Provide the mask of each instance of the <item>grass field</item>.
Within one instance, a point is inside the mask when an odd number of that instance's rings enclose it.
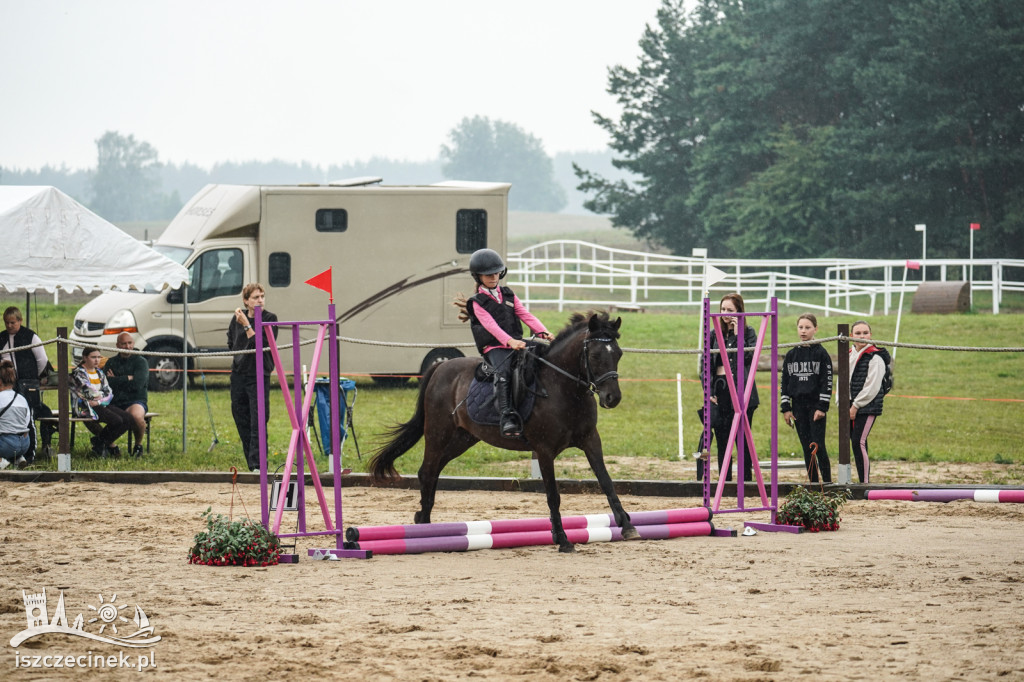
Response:
[[[1019,433],[1024,421],[1024,354],[901,349],[895,355],[895,386],[871,435],[872,458],[930,462],[1024,463],[1024,442]],[[699,434],[696,412],[701,404],[701,390],[696,378],[697,355],[626,353],[620,365],[623,401],[617,409],[600,412],[600,425],[606,456],[634,478],[645,478],[640,461],[676,459],[678,451],[677,388],[682,392],[685,452],[694,451]],[[188,393],[186,447],[182,453],[182,393],[150,393],[150,409],[162,415],[153,422],[152,453],[143,459],[99,460],[88,457],[88,440],[81,429],[72,455],[75,469],[221,471],[244,464],[230,411],[227,375],[200,376]],[[923,316],[903,314],[900,342],[969,347],[1022,347],[1021,316],[980,314]],[[381,388],[367,377],[350,376],[358,382],[354,408],[355,433],[363,456],[358,460],[353,439],[345,445],[345,466],[364,471],[368,452],[388,427],[411,417],[416,397],[416,380],[401,388]],[[675,350],[695,348],[699,321],[697,315],[625,313],[620,344],[625,348]],[[527,476],[522,455],[480,445],[447,467],[446,475]],[[283,462],[291,431],[281,403],[281,393],[275,386],[271,402],[270,455],[272,467]],[[77,305],[40,304],[33,313],[32,326],[44,340],[54,338],[56,326],[71,324]],[[753,420],[758,445],[769,442],[769,376],[763,372],[758,375],[762,403]],[[583,453],[573,450],[561,455],[559,475],[578,475]],[[878,317],[872,320],[876,339],[891,340],[895,333],[896,317]],[[779,342],[794,342],[796,313],[780,316]],[[800,450],[795,434],[783,427],[780,436],[780,457]],[[418,447],[398,461],[401,473],[415,473],[422,453]],[[538,315],[553,330],[563,327],[569,314],[538,310]],[[834,336],[839,323],[853,323],[853,319],[828,318],[821,321],[818,337]],[[838,423],[833,410],[828,420],[829,448],[835,460]],[[39,468],[54,468],[54,462],[45,462]],[[53,360],[56,346],[46,347]]]

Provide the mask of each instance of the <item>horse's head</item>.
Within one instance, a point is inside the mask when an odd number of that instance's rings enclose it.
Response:
[[[621,317],[611,321],[607,313],[595,313],[589,317],[587,334],[583,342],[583,362],[586,379],[596,393],[601,406],[609,409],[617,406],[621,400],[621,391],[619,386],[617,369],[622,353],[617,341],[620,335],[618,330],[621,325]]]

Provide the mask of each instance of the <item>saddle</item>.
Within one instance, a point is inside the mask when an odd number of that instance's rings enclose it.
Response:
[[[496,406],[495,397],[494,368],[482,360],[476,368],[465,402],[470,419],[477,423],[485,425],[499,425],[500,415]],[[513,355],[513,367],[509,377],[513,387],[512,402],[524,425],[531,414],[538,394],[543,397],[547,394],[542,388],[538,389],[536,356],[532,353],[520,353]]]

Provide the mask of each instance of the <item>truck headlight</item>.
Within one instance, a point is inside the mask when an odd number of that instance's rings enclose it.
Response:
[[[131,311],[127,309],[122,309],[112,315],[107,322],[103,331],[103,335],[116,335],[123,332],[134,333],[138,332],[136,321]]]

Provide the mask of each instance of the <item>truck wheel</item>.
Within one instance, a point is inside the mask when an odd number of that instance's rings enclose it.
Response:
[[[420,376],[426,373],[429,368],[434,365],[449,360],[464,357],[462,352],[454,348],[437,348],[430,351],[425,357],[421,365]]]
[[[159,392],[182,389],[183,367],[183,357],[146,356],[150,367],[149,378],[149,390]],[[156,352],[181,353],[181,347],[175,348],[164,345],[159,345],[149,350]]]

